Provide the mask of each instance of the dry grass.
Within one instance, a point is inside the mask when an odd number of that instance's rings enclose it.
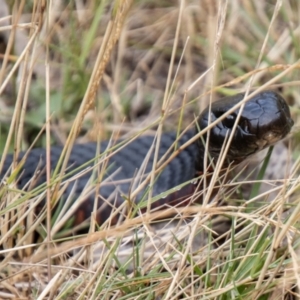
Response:
[[[167,1],[139,1],[134,3],[118,1],[111,5],[96,0],[78,1],[65,5],[63,1],[55,1],[53,8],[43,7],[43,1],[11,3],[11,17],[1,16],[0,30],[6,39],[5,52],[1,52],[0,89],[0,152],[4,157],[7,152],[25,150],[32,146],[41,146],[49,148],[51,143],[67,145],[61,163],[67,159],[73,142],[97,141],[122,135],[130,138],[145,133],[157,132],[158,140],[164,130],[183,130],[192,124],[195,115],[211,100],[243,90],[279,89],[292,106],[293,117],[297,119],[299,103],[299,33],[300,7],[297,1],[278,2],[271,4],[266,1]],[[287,294],[299,296],[299,241],[298,160],[287,165],[281,182],[268,181],[269,191],[252,193],[249,201],[236,199],[235,193],[242,182],[236,181],[228,182],[217,176],[201,191],[205,196],[205,205],[152,211],[148,204],[153,200],[150,190],[145,200],[136,210],[137,214],[112,227],[109,219],[98,231],[72,238],[61,237],[62,232],[75,207],[67,202],[60,215],[53,217],[50,213],[51,200],[61,193],[68,183],[57,170],[52,176],[48,167],[48,186],[57,187],[52,190],[45,185],[37,187],[28,192],[18,190],[14,183],[16,172],[8,176],[0,188],[0,205],[1,225],[0,298],[15,299],[244,299],[284,299]],[[35,206],[46,197],[48,207],[35,217]],[[78,198],[77,205],[84,200],[86,194],[98,187],[96,182],[88,186]],[[98,165],[104,171],[110,151],[102,155]],[[220,185],[224,188],[215,198],[211,199],[212,188]],[[157,170],[153,169],[144,184],[154,181]],[[36,230],[43,236],[37,245],[33,235]],[[148,211],[141,215],[137,212],[143,204]],[[253,183],[253,179],[245,178],[242,186]],[[220,200],[229,201],[227,206],[217,206]],[[132,193],[133,198],[142,187],[141,183]],[[289,161],[289,150],[280,154]],[[293,157],[298,158],[296,146]],[[215,231],[221,234],[216,241]],[[227,232],[229,219],[232,226]],[[95,109],[86,110],[95,104]]]

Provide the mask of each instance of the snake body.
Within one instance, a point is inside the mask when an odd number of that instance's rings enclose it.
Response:
[[[165,160],[169,158],[176,144],[179,154],[168,163],[156,178],[152,190],[152,196],[162,195],[161,199],[151,206],[172,205],[180,202],[194,191],[194,184],[188,184],[164,198],[163,193],[186,182],[190,182],[204,171],[204,163],[205,143],[208,143],[209,161],[207,165],[218,160],[223,143],[229,138],[240,110],[232,108],[244,98],[244,94],[237,95],[221,99],[205,109],[199,116],[196,130],[189,130],[179,137],[174,133],[166,133],[161,136],[158,154],[159,161],[163,156]],[[140,136],[110,156],[106,151],[111,143],[105,142],[100,143],[100,152],[105,154],[109,157],[107,167],[103,176],[97,175],[99,184],[95,190],[86,195],[85,201],[77,210],[75,214],[75,223],[77,224],[90,217],[94,206],[95,197],[98,197],[98,206],[97,221],[101,224],[108,219],[112,212],[114,207],[119,207],[124,201],[123,194],[130,196],[130,192],[145,178],[139,175],[151,173],[154,160],[154,151],[152,147],[155,142],[155,136]],[[228,150],[225,164],[241,162],[251,155],[271,145],[284,138],[290,131],[293,125],[289,109],[284,99],[278,94],[272,91],[265,91],[251,98],[245,105],[241,113]],[[19,188],[24,188],[31,181],[35,181],[34,186],[45,183],[47,178],[44,171],[46,158],[46,151],[42,148],[31,149],[25,156],[25,151],[19,154],[17,161],[21,161],[25,157],[17,182]],[[91,167],[96,163],[95,158],[99,152],[99,144],[91,142],[84,144],[74,144],[68,162],[67,170],[69,174],[84,164],[84,169]],[[75,200],[90,182],[92,172],[90,168],[74,180],[70,180],[71,175],[64,178],[69,181],[63,195],[64,200],[71,194]],[[200,138],[183,148],[183,145],[195,136],[199,131],[226,114],[229,110],[233,111],[214,126]],[[55,169],[63,148],[59,146],[52,146],[51,151],[51,168]],[[13,162],[13,155],[11,154],[5,157],[4,166],[0,174],[0,180],[8,175]],[[148,189],[148,185],[133,199],[138,203],[143,199]],[[104,158],[98,155],[100,161]],[[39,170],[38,177],[35,171]],[[169,150],[169,154],[165,155]]]

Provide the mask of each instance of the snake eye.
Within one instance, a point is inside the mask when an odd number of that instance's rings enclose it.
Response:
[[[226,117],[223,121],[223,125],[226,127],[231,129],[234,125],[235,121],[235,117],[232,115],[230,115]]]
[[[240,117],[239,123],[238,124],[238,128],[239,128],[244,131],[244,132],[249,133],[249,130],[251,130],[251,123],[246,118]],[[229,115],[228,117],[223,120],[223,123],[224,127],[229,128],[227,129],[232,129],[236,120],[236,116],[234,115]]]

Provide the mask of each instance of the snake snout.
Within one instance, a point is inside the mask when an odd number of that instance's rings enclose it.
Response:
[[[264,112],[262,116],[259,118],[258,127],[258,140],[263,140],[267,147],[274,144],[285,137],[291,130],[294,124],[294,122],[291,117],[290,111],[288,106],[284,99],[278,94],[273,92],[267,92],[263,93],[264,97],[257,102],[262,108]]]

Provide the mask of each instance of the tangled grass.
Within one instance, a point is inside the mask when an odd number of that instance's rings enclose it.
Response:
[[[191,124],[196,114],[211,101],[222,95],[230,95],[242,90],[276,89],[282,93],[292,107],[293,119],[297,120],[299,101],[299,3],[293,0],[271,4],[266,1],[135,1],[75,1],[66,5],[63,1],[54,1],[52,6],[43,1],[12,3],[1,0],[1,6],[9,9],[0,18],[2,45],[0,80],[0,152],[3,158],[8,152],[25,150],[32,146],[44,146],[49,154],[50,144],[66,145],[60,165],[64,168],[73,142],[100,141],[114,136],[112,140],[121,135],[130,139],[133,135],[184,129]],[[72,228],[68,224],[72,211],[71,203],[66,202],[57,215],[51,216],[52,201],[58,198],[68,183],[60,170],[51,174],[48,166],[48,184],[24,191],[18,189],[15,183],[17,172],[9,173],[0,186],[0,205],[1,225],[0,298],[11,299],[282,299],[298,298],[300,285],[299,268],[299,220],[297,135],[294,131],[294,145],[289,141],[274,161],[284,160],[277,182],[265,179],[262,174],[240,181],[233,179],[229,181],[222,177],[210,182],[202,192],[208,197],[204,205],[168,209],[129,216],[113,227],[109,220],[96,230],[92,217],[90,223],[92,228],[88,234],[72,236]],[[236,196],[242,186],[251,183],[254,188],[247,201]],[[91,182],[77,199],[77,206],[93,188],[97,188],[97,182]],[[36,215],[36,206],[46,198],[46,208]],[[212,188],[221,185],[219,193],[210,199]],[[263,181],[270,189],[264,192],[258,187]],[[107,162],[104,158],[100,165],[104,170]],[[37,242],[35,235],[37,231],[41,237]],[[227,205],[219,206],[220,201],[226,201]]]

